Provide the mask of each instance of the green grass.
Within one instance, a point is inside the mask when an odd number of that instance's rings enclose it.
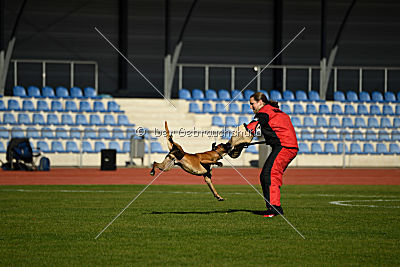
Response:
[[[283,186],[282,199],[286,218],[305,236],[305,240],[280,217],[264,218],[252,212],[264,210],[263,199],[248,186],[217,186],[217,190],[227,201],[219,202],[214,199],[206,186],[171,186],[152,185],[95,241],[96,236],[145,186],[128,185],[124,186],[0,186],[0,265],[7,265],[163,265],[244,266],[255,265],[400,265],[400,209],[387,206],[400,206],[400,186]],[[348,200],[368,200],[372,202],[357,202],[358,204],[383,206],[381,208],[361,207],[347,207],[332,205],[329,201]],[[103,190],[115,192],[58,192],[62,190]],[[396,201],[384,202],[373,202],[377,199],[388,199]],[[32,191],[19,192],[14,189],[23,189]]]

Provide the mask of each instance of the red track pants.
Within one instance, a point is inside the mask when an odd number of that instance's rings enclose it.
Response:
[[[280,189],[282,182],[283,173],[286,169],[290,162],[296,157],[298,150],[294,148],[287,148],[280,146],[273,146],[272,151],[265,163],[261,172],[260,177],[260,181],[265,199],[269,202],[266,203],[267,208],[270,208],[270,205],[281,206],[280,197]]]

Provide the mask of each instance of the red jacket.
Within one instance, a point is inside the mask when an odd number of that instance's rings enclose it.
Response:
[[[279,145],[289,148],[294,148],[298,149],[297,137],[289,116],[278,108],[272,106],[268,104],[262,107],[251,122],[245,126],[254,136],[258,127],[260,127],[261,132],[266,140],[267,145],[272,145],[270,146]]]

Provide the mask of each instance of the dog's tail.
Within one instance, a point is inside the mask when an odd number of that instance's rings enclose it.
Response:
[[[172,154],[179,160],[181,160],[183,157],[185,153],[182,147],[178,144],[174,142],[172,136],[169,131],[167,123],[167,121],[165,121],[165,126],[166,134],[168,149],[170,150],[170,154]]]
[[[173,145],[174,141],[173,143],[172,136],[170,134],[167,123],[167,121],[165,121],[165,126],[166,136],[168,148],[170,150],[172,149]]]

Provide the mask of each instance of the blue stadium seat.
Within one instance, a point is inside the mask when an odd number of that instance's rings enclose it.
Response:
[[[0,99],[0,111],[6,111],[7,110],[5,106],[4,101]]]
[[[65,104],[65,111],[72,112],[78,112],[79,110],[75,101],[73,100],[67,100]]]
[[[5,127],[0,127],[0,138],[3,139],[9,139],[10,135],[9,137],[9,130]]]
[[[26,125],[32,125],[32,123],[28,114],[24,113],[20,113],[19,115],[18,113],[18,124],[23,125],[21,124]]]
[[[209,103],[203,103],[202,108],[202,113],[209,114],[214,114],[217,113],[213,110],[213,106]]]
[[[104,125],[104,124],[101,120],[99,115],[95,114],[91,114],[89,118],[89,123],[92,125],[100,126],[98,125]]]
[[[342,102],[346,101],[346,99],[344,93],[340,91],[336,91],[335,93],[334,91],[334,101],[337,101]]]
[[[13,87],[13,96],[23,97],[27,97],[26,91],[24,87],[20,86],[17,86]]]
[[[379,154],[386,154],[384,155],[393,154],[391,153],[387,150],[387,146],[386,145],[382,143],[378,143],[376,146],[376,153]]]
[[[372,144],[368,143],[364,143],[363,146],[363,154],[378,154],[375,151],[375,150]]]
[[[192,94],[192,99],[195,100],[203,100],[205,99],[203,91],[199,89],[193,89]]]
[[[278,101],[278,102],[283,100],[282,96],[280,92],[276,90],[271,90],[270,93],[270,100],[273,100]]]
[[[46,86],[42,88],[42,96],[48,98],[56,98],[56,96],[53,88],[48,86]]]
[[[69,114],[62,114],[61,119],[61,124],[64,125],[75,125],[75,124],[73,120],[71,115]]]
[[[375,91],[373,91],[371,97],[372,95],[372,101],[375,102],[383,102],[383,96],[381,92]]]
[[[132,128],[130,128],[126,130],[126,139],[131,139],[133,136],[133,138],[137,137],[136,135],[136,131]]]
[[[110,131],[106,128],[98,128],[98,138],[101,139],[112,139],[111,136]]]
[[[323,101],[320,98],[319,93],[315,91],[309,91],[308,94],[308,98],[310,101],[314,101],[318,102]]]
[[[328,127],[328,124],[325,118],[323,117],[317,117],[316,124],[317,127]]]
[[[305,114],[305,112],[303,106],[300,104],[294,104],[293,107],[293,114]]]
[[[191,100],[191,95],[189,90],[185,89],[180,89],[178,95],[179,93],[179,99],[190,100]]]
[[[6,153],[6,148],[3,143],[3,142],[0,141],[0,153]]]
[[[242,112],[240,113],[245,114],[254,114],[249,104],[242,104]]]
[[[252,94],[253,95],[255,92],[252,90],[246,89],[244,92],[244,99],[245,101],[249,101],[249,100]]]
[[[33,114],[33,118],[32,120],[33,124],[38,125],[46,125],[46,123],[42,114],[38,113],[34,113],[36,114]]]
[[[48,127],[45,127],[41,128],[41,138],[54,139],[55,137],[55,136],[52,129]]]
[[[32,101],[30,100],[23,100],[22,109],[22,111],[34,111],[36,110]]]
[[[111,101],[107,102],[107,111],[110,112],[118,113],[122,113],[125,112],[121,110],[119,105],[114,101]]]
[[[362,102],[371,102],[371,98],[369,93],[364,91],[363,91],[359,93],[359,100]]]
[[[317,105],[310,103],[312,104],[307,104],[306,109],[306,113],[311,115],[315,115],[319,113],[318,112],[316,106]]]
[[[346,93],[346,97],[347,101],[352,102],[357,102],[359,101],[358,98],[357,92],[356,94],[354,91],[347,91]]]
[[[390,145],[389,143],[389,151],[391,154],[395,154],[399,155],[400,153],[400,149],[399,145],[395,143],[391,143]]]
[[[312,117],[306,116],[305,115],[303,122],[303,126],[306,127],[314,127],[316,126]]]
[[[247,117],[243,116],[239,116],[238,123],[238,125],[243,125],[245,122],[245,124],[249,123],[249,119]]]
[[[101,97],[97,95],[97,93],[95,89],[91,87],[87,87],[85,88],[84,89],[84,96],[87,98],[98,99],[102,98]]]
[[[83,139],[98,139],[96,132],[93,128],[85,128],[83,134]]]
[[[216,106],[215,110],[217,114],[219,114],[217,113],[225,114],[229,113],[227,109],[226,109],[224,104],[222,103],[217,103]]]
[[[80,153],[80,151],[75,141],[67,141],[66,144],[66,150],[64,150],[68,153]]]
[[[11,132],[11,137],[14,138],[21,138],[25,137],[25,134],[23,130],[19,127],[12,127]]]
[[[33,127],[28,127],[26,130],[26,134],[27,138],[37,139],[41,139],[40,134],[37,128]]]
[[[328,154],[326,153],[322,150],[322,149],[321,145],[318,143],[312,143],[311,146],[311,153],[314,154]]]
[[[300,135],[300,140],[313,140],[313,137],[310,131],[308,130],[301,130]]]
[[[295,96],[297,97],[295,97],[297,101],[308,101],[308,98],[306,92],[301,90],[297,90],[295,93]]]
[[[218,99],[222,101],[230,101],[231,99],[230,93],[226,90],[224,89],[222,89],[218,91]]]
[[[82,152],[87,153],[95,153],[95,152],[92,147],[91,143],[87,141],[83,141],[82,144]]]
[[[28,96],[37,98],[41,98],[42,96],[39,88],[35,86],[29,86],[27,89],[28,92]]]
[[[366,140],[369,141],[376,141],[378,140],[376,132],[375,132],[371,130],[367,130],[366,134],[365,137],[366,135]]]
[[[321,130],[315,130],[313,136],[313,140],[318,140],[323,141],[327,139],[323,131]]]
[[[120,147],[119,143],[115,141],[111,141],[110,143],[109,141],[108,148],[111,149],[115,149],[117,153],[121,153],[123,152]]]
[[[103,102],[99,101],[95,101],[93,104],[93,111],[96,112],[107,112],[107,110],[106,110],[104,105]]]
[[[357,114],[360,115],[368,115],[369,113],[366,105],[362,104],[358,104],[357,109]]]
[[[81,114],[77,114],[75,117],[75,124],[78,125],[89,125],[89,124],[85,115]]]
[[[62,86],[58,86],[56,89],[56,96],[60,98],[67,98],[71,97],[69,95],[68,89]]]
[[[393,121],[393,127],[391,128],[400,128],[400,118],[394,118]]]
[[[64,153],[66,152],[61,142],[59,141],[52,141],[51,144],[51,151],[54,153]]]
[[[389,105],[384,105],[383,107],[382,114],[386,116],[389,115],[387,116],[391,116],[395,115],[395,114],[391,106]]]
[[[325,114],[323,115],[331,114],[330,110],[328,105],[324,104],[320,104],[319,107],[319,114],[322,114],[320,115]]]
[[[389,91],[387,92],[386,92],[384,96],[385,102],[396,102],[396,97],[394,93]]]
[[[332,110],[331,114],[338,115],[343,115],[342,107],[338,104],[333,104],[332,106]]]
[[[47,117],[47,123],[45,124],[50,125],[60,125],[60,123],[57,115],[53,114],[48,114]]]
[[[61,102],[57,100],[53,100],[52,102],[51,100],[51,111],[55,112],[58,111],[56,112],[60,112],[64,111],[64,110],[63,106]]]
[[[113,128],[112,131],[112,139],[117,139],[121,140],[126,139],[125,135],[122,129],[118,128]]]
[[[8,102],[8,104],[7,108],[10,112],[11,110],[14,111],[20,111],[21,109],[18,101],[14,99],[9,99]]]
[[[357,143],[352,143],[350,146],[350,154],[364,154],[359,144]]]
[[[380,128],[392,128],[392,124],[389,118],[381,118],[380,123]]]
[[[296,100],[293,92],[288,90],[285,90],[283,93],[283,100],[288,101],[292,101]],[[272,96],[272,91],[271,94]]]
[[[231,94],[232,96],[232,100],[235,101],[248,101],[248,99],[245,99],[241,91],[236,89],[234,90],[233,90]]]
[[[229,113],[234,114],[240,114],[240,110],[238,104],[234,103],[230,103],[232,104],[229,104],[229,109],[228,107]]]
[[[395,115],[400,115],[400,105],[398,105],[400,104],[396,105],[395,110]]]
[[[209,89],[205,91],[205,100],[212,101],[218,101],[218,96],[215,90],[211,89]]]
[[[371,118],[368,118],[368,128],[378,128],[380,127],[377,119],[373,117],[369,117]]]
[[[344,143],[340,143],[338,144],[337,145],[337,150],[338,154],[343,154],[344,151],[347,155],[349,152],[347,145],[343,144]],[[344,146],[344,150],[343,148]]]
[[[245,153],[258,154],[258,151],[256,146],[254,145],[247,147],[244,151]]]
[[[374,104],[372,105],[370,105],[370,113],[368,114],[373,115],[381,115],[381,112],[379,106],[378,106]]]
[[[82,101],[80,101],[79,104],[79,112],[91,112],[93,111],[91,106],[89,102],[84,100]]]
[[[236,127],[237,125],[235,118],[231,116],[226,116],[225,119],[225,126],[228,127]]]
[[[298,153],[301,154],[309,154],[311,153],[307,144],[305,143],[300,142],[298,145],[299,146],[299,150]]]
[[[84,98],[83,93],[81,88],[77,87],[72,87],[70,90],[70,95],[72,98],[76,98],[80,99]]]
[[[167,153],[167,151],[163,149],[161,144],[158,142],[151,142],[150,147],[150,148],[151,153]]]
[[[302,123],[299,117],[293,117],[295,116],[291,117],[291,121],[294,127],[303,127]]]
[[[282,111],[287,114],[291,114],[292,113],[291,110],[290,106],[288,104],[284,104],[284,103],[280,105],[280,107],[281,111]]]
[[[324,152],[327,154],[338,154],[335,148],[334,144],[330,143],[325,143],[324,146]]]
[[[94,147],[94,151],[97,153],[101,152],[101,150],[106,149],[106,146],[104,142],[100,141],[96,141]]]
[[[357,135],[357,131],[355,136],[353,133],[352,133],[346,130],[341,130],[339,133],[340,140],[343,140],[350,141],[354,139],[358,139],[363,140],[364,138],[362,134],[360,138],[358,134]],[[358,132],[362,133],[360,131]]]
[[[130,151],[130,143],[129,141],[125,141],[124,143],[123,141],[122,149],[122,153],[129,153]]]
[[[73,127],[71,129],[70,127],[69,136],[72,139],[80,139],[81,133],[79,129],[80,128]]]
[[[38,141],[37,144],[37,148],[42,152],[46,153],[50,153],[52,152],[49,147],[48,143],[45,141]]]
[[[351,135],[352,135],[352,140],[357,141],[361,141],[365,140],[363,133],[359,130],[354,130]]]
[[[395,130],[391,132],[392,137],[391,140],[394,141],[400,141],[400,131],[396,130]]]
[[[194,113],[199,114],[203,113],[200,109],[197,103],[193,102],[189,104],[189,113]]]
[[[5,124],[14,125],[18,124],[16,118],[15,119],[14,114],[10,113],[3,113],[3,122],[1,123]]]
[[[336,117],[330,117],[329,120],[329,127],[341,128],[342,127],[340,122],[338,118]]]
[[[364,118],[360,117],[356,117],[355,120],[354,127],[357,128],[367,128],[366,122],[365,122]]]
[[[113,126],[117,125],[116,120],[115,122],[114,116],[110,114],[106,114],[104,117],[104,123],[105,125],[109,125]]]
[[[127,116],[123,114],[119,114],[117,118],[117,121],[118,125],[127,126],[135,126],[135,124],[130,122]]]
[[[347,115],[356,115],[356,112],[354,106],[350,104],[346,104],[345,107],[345,109],[344,114]]]
[[[387,131],[383,130],[379,130],[381,131],[378,131],[378,140],[383,141],[390,141],[391,139],[390,135]]]
[[[342,120],[342,127],[345,128],[351,128],[355,127],[353,125],[352,119],[348,117],[343,117]]]
[[[212,125],[215,126],[224,127],[225,124],[224,123],[221,117],[219,116],[213,116],[212,119]]]
[[[58,139],[68,139],[70,138],[68,133],[66,129],[61,127],[57,127],[55,130],[55,138]]]

